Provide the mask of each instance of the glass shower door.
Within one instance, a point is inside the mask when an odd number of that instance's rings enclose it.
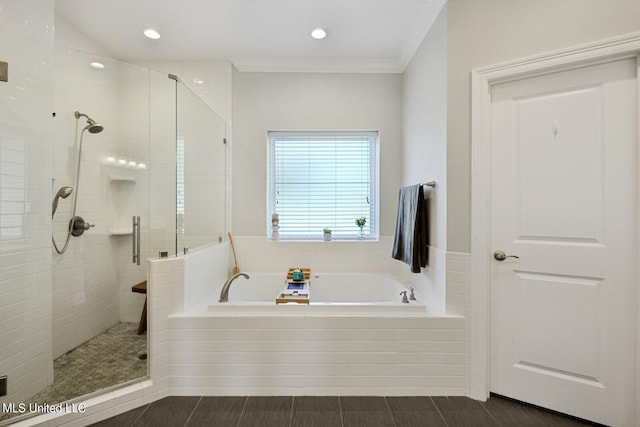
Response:
[[[81,217],[90,225],[81,235],[72,237],[67,250],[62,255],[54,252],[52,261],[53,277],[53,337],[54,381],[53,387],[36,398],[48,403],[58,399],[67,400],[89,392],[103,390],[147,375],[147,338],[140,327],[147,296],[131,288],[146,281],[146,266],[144,250],[149,228],[149,176],[151,167],[149,142],[149,71],[143,68],[57,46],[55,53],[53,171],[53,193],[66,186],[73,188],[73,197],[60,201],[53,220],[53,236],[56,241],[63,241],[67,234],[69,219],[73,216]],[[94,121],[103,128],[99,133],[90,127]],[[133,217],[140,218],[134,230]]]
[[[226,187],[225,183],[226,123],[217,114],[185,85],[178,80],[176,88],[176,101],[177,105],[176,118],[176,219],[177,252],[181,253],[214,242],[220,242],[225,239],[225,197]]]

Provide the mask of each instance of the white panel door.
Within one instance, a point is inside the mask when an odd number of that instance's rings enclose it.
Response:
[[[631,425],[633,410],[632,390],[635,379],[636,220],[636,77],[636,59],[628,59],[504,83],[492,88],[491,198],[492,208],[492,250],[515,256],[501,261],[491,257],[491,391],[586,419],[617,426]]]

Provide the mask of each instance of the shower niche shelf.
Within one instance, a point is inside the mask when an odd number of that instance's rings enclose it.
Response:
[[[135,183],[136,179],[136,177],[135,176],[123,175],[109,175],[109,180],[110,182],[119,183]]]
[[[119,236],[132,235],[133,231],[131,227],[123,226],[111,226],[113,227],[109,227],[108,231],[110,236]]]
[[[135,183],[140,173],[146,172],[146,168],[142,169],[108,163],[103,163],[104,173],[108,178],[109,182],[116,183]]]

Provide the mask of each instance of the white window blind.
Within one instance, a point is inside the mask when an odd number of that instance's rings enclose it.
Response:
[[[268,162],[268,191],[267,234],[271,236],[271,220],[273,212],[279,215],[279,240],[321,240],[324,228],[332,229],[333,240],[378,239],[378,132],[319,132],[268,132],[269,151]],[[366,218],[366,223],[361,233],[355,219]]]

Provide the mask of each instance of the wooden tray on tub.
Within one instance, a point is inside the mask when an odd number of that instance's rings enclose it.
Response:
[[[289,268],[287,275],[287,279],[289,280],[293,280],[293,271],[299,268],[303,271],[303,274],[304,280],[310,280],[311,274],[311,269],[309,268],[305,268],[298,267],[294,268]]]

